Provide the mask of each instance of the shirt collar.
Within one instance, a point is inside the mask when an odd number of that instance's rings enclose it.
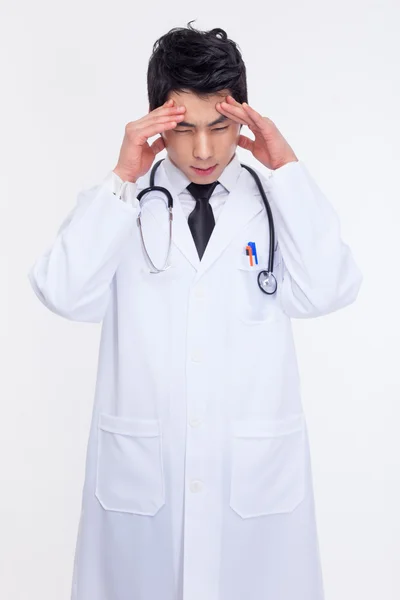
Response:
[[[170,160],[168,154],[163,162],[164,168],[173,190],[177,194],[181,194],[192,181]],[[239,159],[235,151],[234,156],[218,178],[219,183],[229,192],[233,190],[236,184],[241,171],[241,167]]]

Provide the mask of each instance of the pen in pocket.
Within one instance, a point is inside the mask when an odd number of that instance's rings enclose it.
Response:
[[[246,254],[249,256],[250,266],[254,266],[254,264],[258,265],[258,258],[257,253],[256,246],[255,242],[248,242],[248,244],[246,247]]]

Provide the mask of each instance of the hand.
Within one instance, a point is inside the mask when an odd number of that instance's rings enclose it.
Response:
[[[228,95],[225,102],[217,103],[215,108],[224,115],[236,122],[242,124],[247,125],[254,135],[256,139],[252,140],[244,135],[239,135],[238,145],[243,148],[252,152],[253,156],[269,169],[275,170],[289,162],[299,161],[293,150],[272,121],[268,118],[262,116],[247,104],[237,102],[232,96]]]
[[[135,182],[138,178],[147,173],[151,166],[156,155],[165,148],[164,139],[160,136],[150,146],[147,141],[149,137],[174,128],[179,121],[183,119],[186,108],[183,106],[177,106],[174,100],[170,99],[164,103],[164,105],[155,109],[140,119],[136,121],[128,123],[125,128],[125,133],[122,144],[117,165],[113,170],[118,175],[125,181],[130,181]]]

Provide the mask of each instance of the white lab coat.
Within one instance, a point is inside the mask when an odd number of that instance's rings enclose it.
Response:
[[[82,192],[51,247],[35,262],[28,276],[37,295],[49,309],[73,321],[103,322],[94,404],[73,581],[72,600],[324,600],[317,534],[307,427],[300,392],[291,318],[313,318],[342,308],[356,300],[362,277],[348,246],[341,240],[339,219],[301,161],[280,167],[269,180],[257,169],[275,217],[276,238],[275,267],[279,290],[272,296],[264,295],[257,286],[257,272],[267,266],[269,241],[267,214],[252,176],[243,168],[235,190],[230,193],[201,261],[176,194],[173,227],[172,268],[158,275],[151,274],[143,253],[137,225],[138,200],[131,205],[122,201],[103,183]],[[165,254],[168,228],[164,201],[155,192],[143,211],[144,234],[154,262],[160,265]],[[249,241],[256,241],[260,265],[252,268],[243,250]],[[162,163],[157,172],[156,183],[173,191]],[[149,173],[138,180],[138,191],[148,185]]]

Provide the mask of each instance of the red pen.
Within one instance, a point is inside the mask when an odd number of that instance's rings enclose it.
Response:
[[[253,261],[253,251],[251,247],[252,246],[246,246],[246,254],[249,255],[250,265],[250,266],[254,266]]]

